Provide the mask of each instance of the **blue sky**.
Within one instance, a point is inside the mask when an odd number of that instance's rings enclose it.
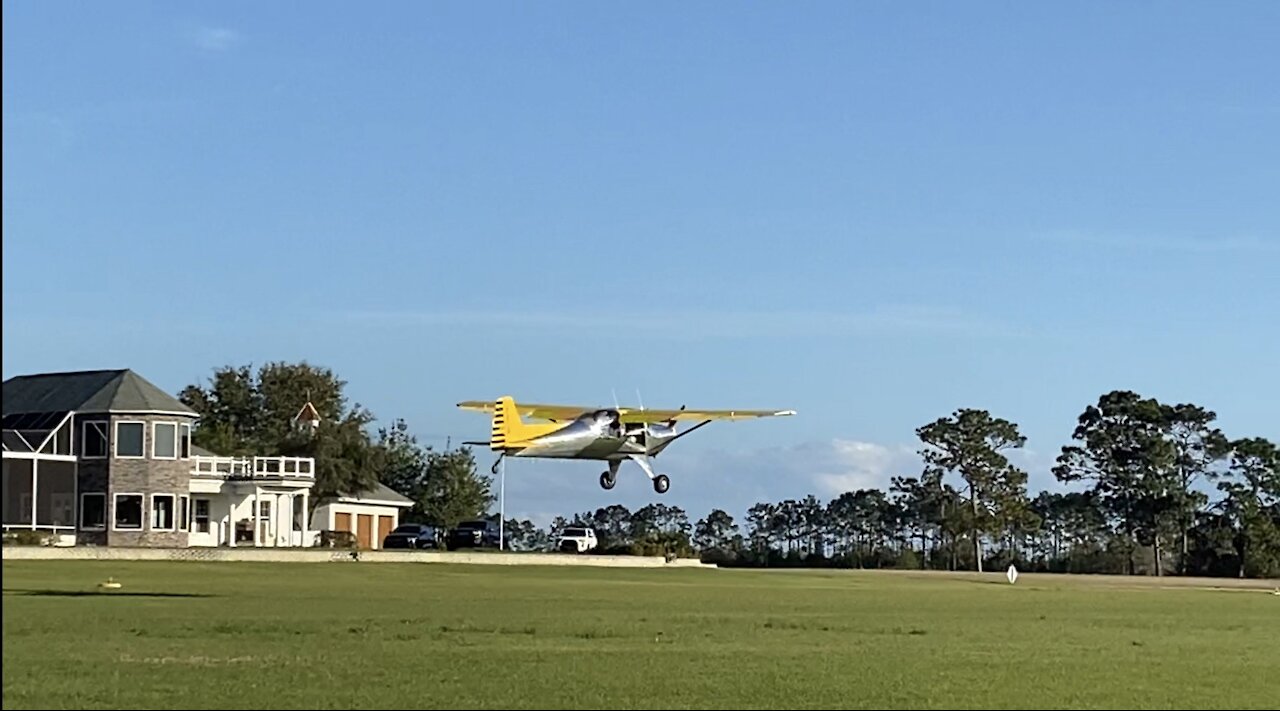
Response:
[[[3,373],[128,366],[173,392],[224,364],[306,359],[336,369],[354,398],[383,418],[405,417],[426,443],[485,437],[487,422],[452,405],[509,393],[520,399],[591,404],[642,399],[649,406],[796,408],[795,419],[713,425],[682,441],[659,461],[674,483],[666,499],[698,515],[717,504],[736,514],[757,499],[832,493],[916,470],[914,428],[961,407],[981,407],[1018,422],[1030,440],[1022,459],[1036,488],[1054,483],[1046,471],[1082,408],[1113,387],[1214,408],[1229,435],[1278,437],[1280,269],[1280,57],[1273,45],[1280,9],[1275,3],[1078,3],[1069,7],[872,3],[755,4],[427,3],[338,4],[5,2],[3,33]],[[513,462],[508,468],[508,511],[538,516],[656,498],[640,471],[629,465],[613,493],[598,489],[596,464]]]

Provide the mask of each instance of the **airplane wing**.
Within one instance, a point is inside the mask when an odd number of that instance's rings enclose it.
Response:
[[[793,410],[742,410],[722,409],[718,410],[664,409],[644,409],[623,407],[618,409],[621,421],[635,423],[647,423],[677,420],[734,420],[755,418],[789,416],[797,413]],[[584,413],[607,408],[599,406],[595,407],[515,402],[515,408],[521,417],[559,421],[570,420]],[[491,413],[496,409],[495,401],[463,401],[456,406],[462,409]]]
[[[622,422],[649,423],[676,420],[734,420],[755,418],[789,416],[797,413],[793,410],[703,410],[682,409],[678,410],[648,409],[643,410],[625,408],[620,411]]]
[[[568,420],[587,412],[601,408],[566,405],[527,403],[515,402],[515,408],[521,417],[535,419],[558,420]],[[462,409],[492,413],[496,407],[496,403],[492,401],[465,401],[457,404]]]

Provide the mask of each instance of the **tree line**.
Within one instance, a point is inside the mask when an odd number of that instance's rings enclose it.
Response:
[[[1070,444],[1063,446],[1051,471],[1069,491],[1028,493],[1028,474],[1007,456],[1027,443],[1016,423],[979,409],[961,409],[917,428],[923,468],[892,477],[889,487],[845,492],[825,502],[814,496],[752,505],[740,522],[720,508],[693,522],[682,508],[656,502],[633,512],[619,505],[558,517],[546,530],[517,519],[504,522],[511,546],[518,550],[547,550],[567,525],[591,525],[601,543],[597,552],[696,556],[725,565],[764,566],[791,565],[986,570],[1014,564],[1027,571],[1268,577],[1280,576],[1280,452],[1272,441],[1258,436],[1230,438],[1216,426],[1217,413],[1195,404],[1168,404],[1124,389],[1106,393],[1079,414]],[[218,368],[208,386],[189,385],[179,397],[203,415],[193,435],[196,444],[222,454],[276,453],[317,458],[317,483],[312,501],[341,492],[363,491],[380,481],[416,502],[405,518],[448,528],[470,518],[493,517],[492,477],[480,471],[467,447],[437,449],[419,444],[402,419],[370,432],[372,413],[345,400],[343,383],[330,370],[302,364],[268,363],[255,374],[248,366]],[[323,422],[314,432],[291,422],[307,400],[319,410]]]

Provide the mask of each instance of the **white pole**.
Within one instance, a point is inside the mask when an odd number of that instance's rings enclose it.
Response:
[[[31,520],[31,528],[33,531],[37,528],[38,494],[38,458],[32,459],[32,481]]]
[[[500,531],[500,550],[505,550],[505,537],[504,533],[505,519],[505,456],[501,458],[500,469],[500,519],[499,523]]]

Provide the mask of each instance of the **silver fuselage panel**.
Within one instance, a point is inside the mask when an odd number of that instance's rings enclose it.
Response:
[[[515,451],[509,452],[510,456],[571,459],[624,459],[633,454],[653,456],[665,449],[677,435],[675,426],[664,423],[619,423],[618,412],[611,410],[600,410],[582,415],[555,432],[545,435]]]

